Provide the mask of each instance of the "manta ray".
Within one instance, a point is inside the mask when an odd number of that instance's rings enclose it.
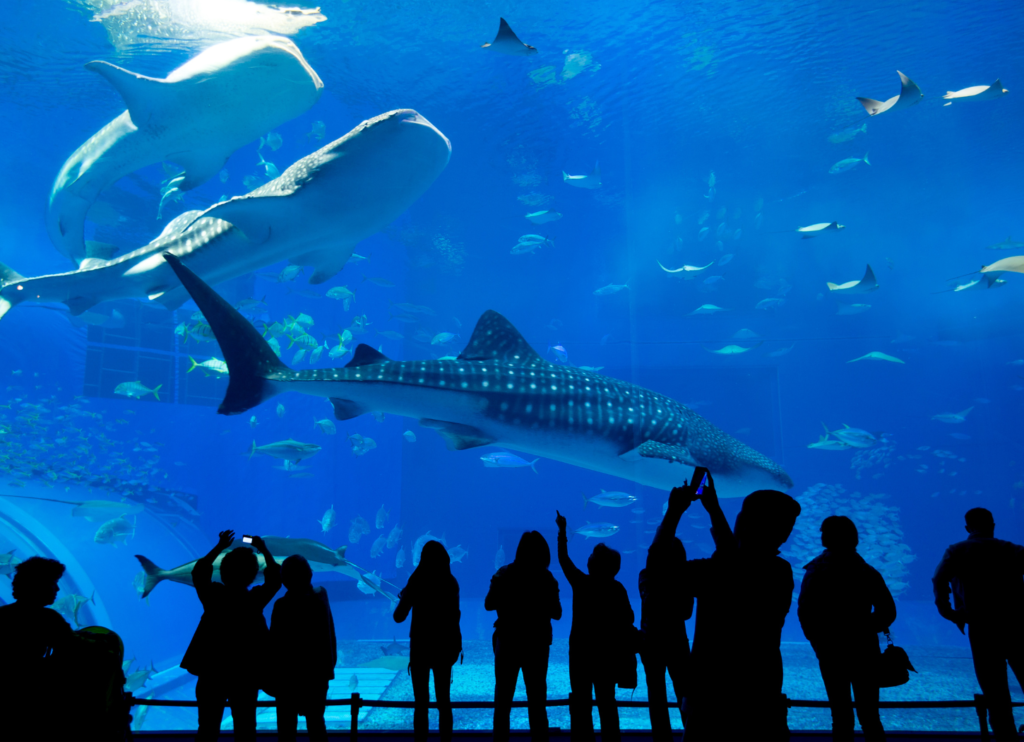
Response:
[[[956,91],[948,91],[943,97],[944,100],[974,100],[974,101],[995,99],[1004,95],[1009,92],[1007,89],[1002,88],[1001,80],[997,79],[992,85],[985,85],[973,86]]]
[[[857,97],[858,101],[862,104],[869,116],[875,116],[887,111],[905,108],[915,105],[923,99],[924,95],[918,86],[908,77],[898,70],[897,73],[901,80],[901,93],[883,102],[869,98]]]
[[[827,282],[827,286],[832,294],[851,294],[866,293],[874,291],[879,288],[875,275],[869,263],[862,279],[849,281],[841,284],[836,284],[831,282]]]
[[[410,109],[393,110],[362,123],[346,135],[296,162],[277,178],[247,194],[213,206],[204,212],[190,211],[174,219],[154,242],[110,261],[88,258],[78,271],[27,278],[0,263],[0,319],[13,305],[29,300],[64,302],[74,316],[107,299],[147,297],[173,309],[189,298],[161,255],[167,251],[177,256],[214,284],[284,260],[314,268],[310,283],[322,283],[343,268],[358,242],[382,229],[415,202],[447,165],[451,149],[448,139],[421,115]]]
[[[500,18],[499,29],[495,38],[492,42],[481,45],[481,48],[488,48],[503,54],[523,56],[535,54],[539,51],[536,48],[521,41],[514,32],[504,18]]]
[[[197,187],[218,172],[235,149],[308,110],[318,99],[324,85],[293,42],[277,35],[239,38],[210,47],[162,79],[137,74],[103,61],[91,61],[85,67],[103,76],[121,95],[128,109],[101,129],[74,152],[63,165],[52,187],[46,219],[46,229],[54,246],[77,263],[88,257],[82,230],[87,213],[100,193],[116,180],[144,166],[168,159],[185,169],[174,185],[182,191]]]
[[[337,420],[347,420],[372,411],[418,418],[422,426],[439,431],[451,451],[497,445],[616,476],[667,491],[689,477],[692,466],[706,466],[713,474],[720,497],[739,497],[761,488],[788,489],[794,482],[774,461],[730,436],[687,407],[659,393],[589,371],[545,361],[505,317],[490,309],[481,316],[465,349],[453,360],[393,361],[364,343],[358,346],[346,367],[293,372],[279,359],[254,326],[170,252],[164,256],[209,323],[229,368],[229,387],[217,412],[229,415],[240,414],[288,390],[331,400]]]

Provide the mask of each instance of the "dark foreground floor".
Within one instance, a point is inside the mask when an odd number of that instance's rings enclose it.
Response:
[[[980,733],[950,732],[902,732],[888,732],[887,737],[891,742],[956,742],[981,739]],[[149,742],[192,742],[194,735],[180,732],[142,732],[134,733],[135,738]],[[371,731],[359,733],[358,737],[369,742],[413,742],[413,732],[392,732]],[[792,732],[792,742],[831,742],[831,735],[825,732],[815,731],[811,732]],[[460,742],[490,742],[492,735],[478,731],[455,731],[454,738]],[[651,742],[651,733],[623,730],[622,742]],[[262,742],[272,742],[278,738],[273,732],[259,732],[258,739]],[[529,741],[529,733],[513,731],[511,735],[513,740]],[[570,735],[552,730],[551,740],[568,740]],[[333,741],[347,740],[349,735],[332,733],[328,738]],[[229,742],[234,738],[232,732],[222,732],[221,739]],[[682,735],[676,735],[675,742],[682,742]],[[298,740],[306,740],[306,736],[300,732]],[[437,741],[436,733],[432,733],[430,739]],[[858,733],[855,739],[862,740],[863,736]]]

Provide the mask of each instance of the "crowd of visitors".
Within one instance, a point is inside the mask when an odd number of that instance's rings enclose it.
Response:
[[[556,511],[558,563],[572,591],[572,622],[569,645],[571,739],[595,740],[592,708],[596,702],[603,740],[621,739],[615,688],[636,688],[638,654],[646,672],[651,729],[655,741],[672,740],[666,674],[671,678],[687,741],[788,740],[780,641],[794,591],[792,566],[778,554],[800,514],[800,504],[784,493],[762,489],[746,497],[731,529],[719,505],[711,473],[698,467],[690,480],[672,491],[640,576],[641,618],[639,631],[625,587],[616,578],[622,561],[618,552],[598,542],[582,571],[569,556],[566,518]],[[295,740],[298,716],[305,716],[310,740],[327,739],[324,717],[328,687],[338,658],[334,625],[325,587],[312,587],[312,568],[302,556],[290,556],[279,566],[263,538],[251,537],[252,546],[227,550],[236,536],[229,529],[194,567],[191,577],[205,612],[180,666],[198,677],[199,740],[217,739],[225,706],[231,706],[236,740],[256,739],[256,702],[260,688],[277,698],[279,738]],[[806,565],[797,604],[800,624],[815,653],[829,701],[834,740],[854,739],[854,704],[866,741],[886,739],[879,713],[879,692],[893,663],[880,650],[879,636],[896,620],[896,605],[881,575],[857,553],[858,530],[849,518],[831,515],[820,524],[823,552]],[[967,539],[948,548],[932,578],[938,612],[967,634],[996,740],[1016,739],[1006,665],[1024,681],[1024,640],[1015,623],[1024,612],[1024,547],[995,538],[993,514],[980,507],[966,512]],[[60,739],[57,722],[46,717],[39,689],[52,672],[94,664],[111,648],[109,637],[90,634],[88,643],[48,606],[54,602],[64,567],[54,560],[33,557],[17,565],[13,580],[14,604],[0,606],[0,631],[9,638],[1,697],[6,708],[0,739]],[[495,572],[483,607],[497,613],[493,637],[495,683],[493,735],[500,742],[509,739],[511,705],[520,671],[527,690],[531,738],[545,742],[549,737],[546,684],[553,621],[562,617],[558,583],[550,571],[551,549],[539,531],[523,533],[513,562]],[[439,713],[440,739],[451,740],[453,727],[450,687],[452,670],[461,653],[459,586],[443,543],[429,540],[399,599],[393,618],[402,623],[411,613],[409,670],[415,696],[414,728],[416,740],[427,739],[431,674]],[[690,559],[676,532],[681,516],[698,500],[709,517],[715,551],[709,559]],[[263,612],[283,584],[288,592],[275,603],[269,627]],[[697,608],[692,650],[684,624]],[[264,583],[253,587],[263,559]]]

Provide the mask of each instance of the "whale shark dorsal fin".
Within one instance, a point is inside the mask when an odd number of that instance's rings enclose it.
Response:
[[[506,318],[493,310],[487,310],[478,321],[469,342],[457,359],[462,360],[515,362],[521,364],[546,363]]]
[[[159,106],[163,94],[169,84],[160,79],[134,73],[104,61],[93,61],[86,64],[86,68],[101,75],[121,94],[133,122],[138,129],[146,124]]]
[[[386,356],[373,348],[365,344],[359,344],[356,349],[351,360],[346,364],[345,368],[355,367],[388,362],[391,360]]]

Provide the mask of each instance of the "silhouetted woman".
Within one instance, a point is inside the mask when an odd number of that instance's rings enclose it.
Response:
[[[403,622],[412,610],[413,614],[410,631],[410,671],[415,699],[414,722],[414,735],[417,740],[427,740],[429,726],[428,707],[429,701],[429,679],[432,670],[439,715],[440,740],[450,740],[452,736],[453,720],[450,698],[451,671],[462,649],[462,640],[460,628],[459,586],[451,571],[449,554],[439,541],[428,541],[423,547],[418,565],[400,594],[400,602],[393,615],[396,622]]]
[[[856,552],[859,536],[855,524],[846,516],[830,516],[823,521],[820,529],[824,552],[806,565],[798,603],[798,616],[802,627],[816,654],[831,707],[833,740],[854,740],[854,717],[850,694],[851,684],[856,698],[857,714],[867,742],[879,742],[886,737],[879,715],[879,688],[875,671],[881,658],[877,633],[887,630],[896,617],[895,603],[883,577]]]
[[[630,650],[627,644],[631,637],[634,615],[624,586],[615,579],[621,565],[621,554],[602,543],[597,544],[588,560],[588,574],[577,568],[569,556],[567,547],[566,518],[559,513],[557,517],[559,564],[573,590],[573,619],[569,642],[570,706],[571,735],[573,740],[594,740],[594,732],[591,701],[596,697],[600,719],[602,741],[615,742],[621,738],[615,695],[615,688],[623,659]]]
[[[551,555],[547,542],[538,531],[529,531],[521,537],[514,561],[498,570],[492,578],[489,591],[485,599],[485,610],[498,612],[492,643],[495,655],[495,705],[492,736],[499,742],[509,739],[511,707],[519,674],[522,670],[528,700],[529,724],[533,740],[541,741],[548,740],[548,722],[546,710],[547,685],[546,680],[552,634],[551,621],[560,619],[562,614],[558,583],[549,570]]]

